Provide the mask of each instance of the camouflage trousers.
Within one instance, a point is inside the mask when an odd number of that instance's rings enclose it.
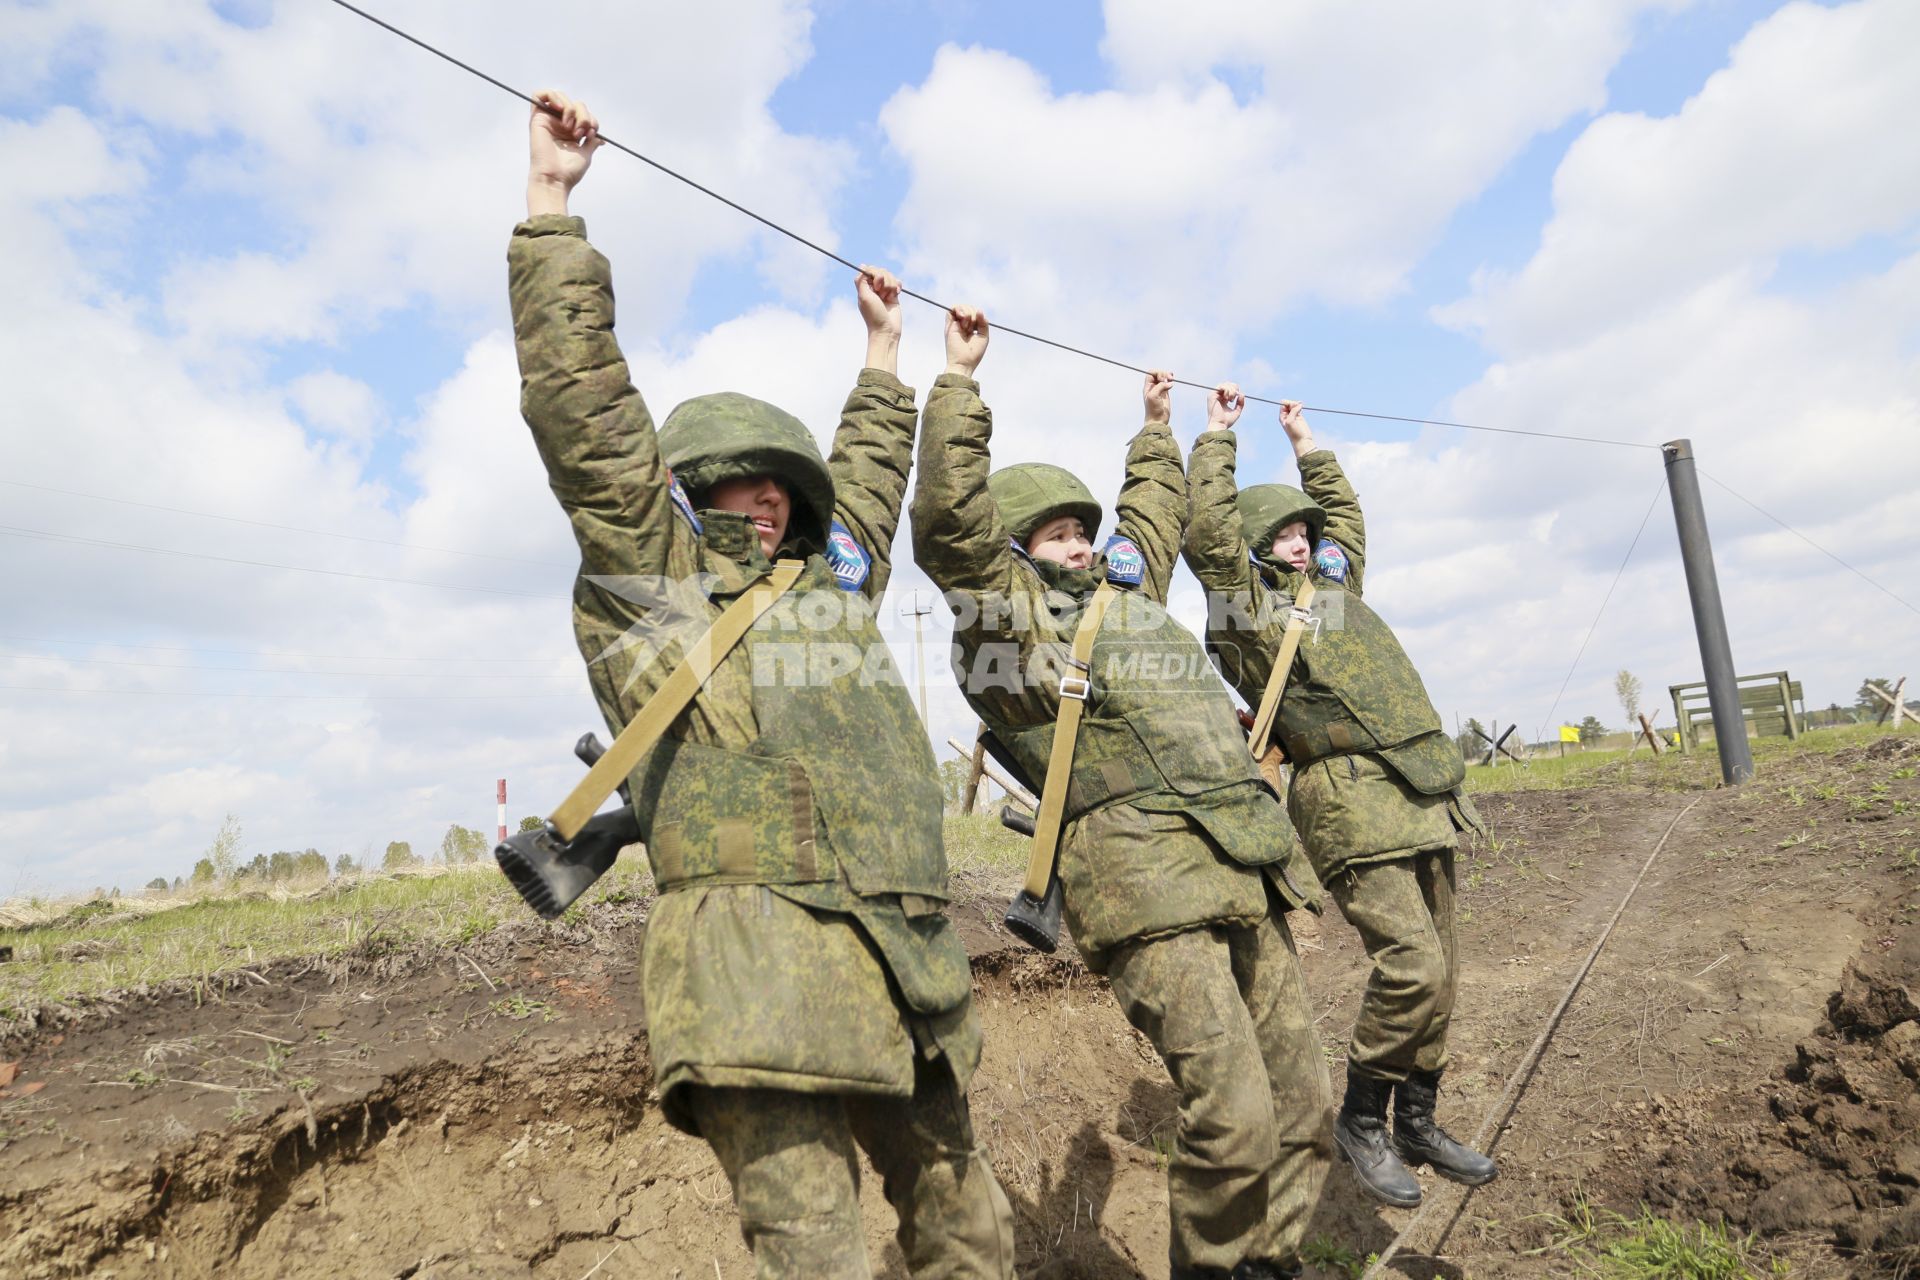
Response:
[[[1327,886],[1345,916],[1360,935],[1373,966],[1350,1038],[1349,1067],[1398,1084],[1412,1071],[1440,1071],[1447,1063],[1446,1039],[1456,993],[1457,973],[1454,915],[1455,870],[1452,849],[1418,852],[1403,858],[1346,866],[1335,872]]]
[[[730,1181],[742,1229],[761,1280],[863,1280],[871,1275],[860,1211],[856,1142],[882,1177],[884,1194],[899,1216],[897,1238],[914,1280],[1011,1280],[1014,1274],[1011,1208],[973,1134],[966,1096],[956,1088],[944,1058],[917,1060],[913,1099],[802,1093],[773,1089],[688,1086],[690,1109]]]
[[[1171,1260],[1177,1265],[1230,1269],[1245,1259],[1296,1259],[1327,1171],[1328,1068],[1315,1032],[1293,942],[1279,904],[1258,924],[1235,927],[1211,926],[1121,945],[1112,952],[1107,977],[1129,1021],[1153,1042],[1181,1096],[1179,1119],[1168,1167]]]

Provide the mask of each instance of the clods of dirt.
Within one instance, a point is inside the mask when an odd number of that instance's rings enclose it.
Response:
[[[1920,1014],[1913,1001],[1920,984],[1920,925],[1910,924],[1870,945],[1872,950],[1848,963],[1821,1025],[1805,1040],[1746,1114],[1700,1097],[1679,1097],[1644,1110],[1654,1154],[1639,1170],[1640,1184],[1611,1192],[1705,1220],[1718,1219],[1765,1238],[1804,1234],[1826,1240],[1849,1262],[1851,1275],[1901,1277],[1920,1272]]]

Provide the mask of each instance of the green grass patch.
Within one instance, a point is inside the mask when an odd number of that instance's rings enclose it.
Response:
[[[1000,822],[997,804],[990,814],[946,815],[944,822],[944,836],[949,868],[956,872],[996,872],[1025,870],[1031,846],[1030,840],[1006,827]]]
[[[1631,785],[1682,790],[1716,786],[1720,781],[1720,768],[1716,747],[1709,741],[1688,756],[1672,748],[1656,759],[1644,744],[1630,755],[1626,749],[1571,751],[1565,756],[1542,753],[1523,766],[1504,759],[1496,766],[1468,766],[1466,789],[1473,793]],[[1894,731],[1884,726],[1865,724],[1805,731],[1796,742],[1783,737],[1751,739],[1758,781],[1765,782],[1769,766],[1803,755],[1823,755],[1869,743]]]
[[[1754,1235],[1735,1235],[1723,1223],[1678,1223],[1656,1216],[1644,1206],[1632,1219],[1611,1211],[1595,1209],[1582,1198],[1577,1198],[1566,1217],[1548,1216],[1554,1239],[1535,1254],[1558,1254],[1584,1273],[1613,1280],[1761,1280],[1793,1274],[1785,1261],[1764,1255]]]
[[[138,917],[67,916],[52,926],[0,931],[0,947],[13,947],[14,960],[0,965],[0,1025],[44,1005],[81,1000],[109,992],[180,980],[193,980],[291,958],[386,954],[419,947],[467,946],[508,920],[536,920],[490,861],[418,877],[374,877],[337,882],[312,894],[276,897],[212,895]],[[625,857],[583,896],[582,903],[620,902],[647,896],[654,888],[644,857]]]

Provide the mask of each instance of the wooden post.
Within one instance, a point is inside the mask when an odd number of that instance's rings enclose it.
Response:
[[[1778,678],[1778,684],[1788,737],[1792,741],[1797,741],[1800,735],[1800,730],[1795,717],[1788,672],[1781,672]]]
[[[1650,719],[1646,714],[1642,713],[1639,717],[1642,733],[1657,758],[1661,754],[1662,748],[1658,738],[1655,734]],[[1633,745],[1637,745],[1638,738]]]
[[[985,746],[983,741],[977,739],[971,755],[970,771],[962,802],[962,814],[971,815],[975,810],[980,786],[984,771]]]
[[[1907,677],[1902,676],[1896,683],[1892,693],[1888,693],[1884,687],[1872,681],[1867,681],[1867,688],[1885,704],[1876,717],[1876,723],[1885,723],[1891,712],[1891,727],[1897,729],[1903,717],[1920,725],[1920,717],[1905,707],[1904,693]]]
[[[982,766],[985,776],[1005,790],[1011,799],[1037,812],[1039,800],[1002,770],[990,759],[982,758]],[[953,738],[948,738],[948,744],[957,752],[965,756],[969,749]]]

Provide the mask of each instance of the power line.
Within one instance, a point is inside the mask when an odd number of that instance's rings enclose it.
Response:
[[[575,567],[556,562],[429,546],[401,541],[302,527],[67,489],[35,483],[0,478],[0,484],[59,495],[252,526],[427,552],[551,568],[571,568]]]
[[[1545,720],[1537,732],[1543,733],[1545,725],[1553,722],[1553,717],[1587,647],[1644,531],[1653,511],[1666,487],[1666,479],[1663,472],[1661,480],[1612,581],[1574,658]]]
[[[729,207],[769,229],[857,273],[859,265],[836,252],[730,198],[659,161],[602,133],[597,135],[602,144],[626,154],[665,175]],[[1574,435],[1303,405],[1311,412],[1462,430],[1657,450],[1659,445],[1614,439]],[[530,95],[346,0],[331,0],[335,4],[461,70],[540,110],[551,110]],[[1151,373],[1147,368],[995,321],[989,327],[1071,354],[1144,375]],[[903,286],[901,293],[945,312],[949,305]],[[1176,384],[1211,392],[1213,386],[1175,377]],[[1248,401],[1278,406],[1282,401],[1248,394]]]
[[[85,545],[159,555],[265,568],[384,583],[540,599],[570,599],[554,593],[537,593],[504,588],[427,581],[254,560],[140,544],[89,538],[21,527],[0,525],[0,535],[66,544]]]
[[[1920,614],[1920,608],[1913,604],[1781,519],[1738,492],[1696,464],[1696,470],[1729,494],[1792,534],[1914,613]]]

